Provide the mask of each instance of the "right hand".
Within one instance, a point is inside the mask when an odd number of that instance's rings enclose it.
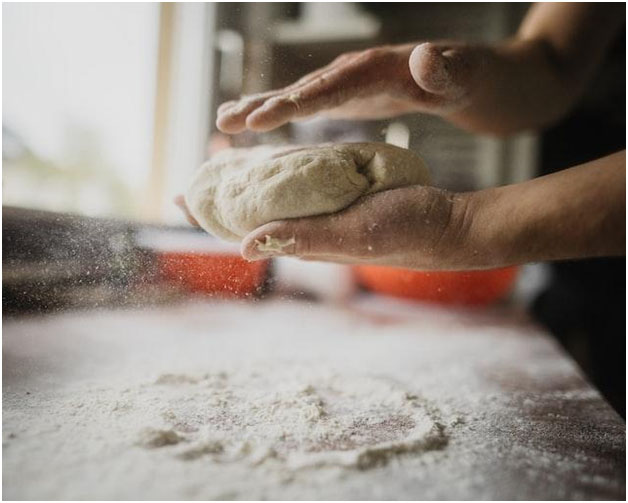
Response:
[[[367,195],[338,213],[317,216],[274,221],[255,229],[244,238],[241,245],[242,255],[248,260],[258,260],[278,256],[291,256],[306,260],[323,261],[354,264],[372,264],[423,270],[445,269],[450,270],[474,268],[488,266],[479,261],[477,251],[473,249],[474,242],[468,238],[473,216],[473,207],[468,194],[458,194],[427,186],[416,185]],[[270,249],[264,247],[274,241],[283,245]]]
[[[295,83],[284,88],[249,96],[222,104],[218,109],[217,126],[224,133],[235,134],[247,129],[258,131],[271,130],[291,121],[308,117],[320,113],[333,119],[378,119],[414,112],[424,112],[443,115],[457,111],[468,105],[473,77],[482,71],[482,63],[487,49],[447,43],[424,43],[381,47],[341,55],[330,64],[303,77]]]

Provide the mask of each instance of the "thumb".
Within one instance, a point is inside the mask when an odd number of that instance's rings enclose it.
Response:
[[[291,255],[302,257],[312,256],[329,253],[335,243],[334,236],[339,235],[337,227],[329,215],[325,216],[302,218],[271,222],[254,230],[244,237],[241,246],[241,255],[248,260],[258,260],[274,256]]]
[[[479,70],[481,58],[477,49],[464,46],[455,46],[443,43],[427,43],[416,45],[409,58],[409,66],[412,77],[421,88],[430,93],[454,100],[462,98],[469,94],[473,79]]]

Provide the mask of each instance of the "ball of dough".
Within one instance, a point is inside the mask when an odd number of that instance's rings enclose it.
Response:
[[[186,202],[192,215],[206,231],[227,240],[239,241],[252,230],[271,221],[333,213],[346,208],[363,195],[411,185],[429,183],[429,173],[423,161],[411,151],[383,143],[349,143],[329,145],[298,147],[261,146],[247,149],[229,149],[221,151],[199,168],[186,195]]]

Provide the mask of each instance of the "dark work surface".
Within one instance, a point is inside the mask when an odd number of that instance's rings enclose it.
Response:
[[[361,296],[344,306],[273,300],[261,302],[195,302],[149,309],[70,313],[35,319],[12,319],[3,326],[3,418],[6,443],[3,462],[4,494],[12,499],[210,499],[228,494],[234,499],[387,499],[538,500],[625,499],[625,423],[587,381],[551,337],[516,311],[503,310],[469,311],[393,301],[373,296]],[[135,416],[134,400],[163,373],[180,372],[191,375],[223,369],[227,375],[263,361],[269,367],[317,368],[390,380],[427,399],[439,412],[448,440],[440,449],[402,456],[385,466],[364,470],[343,470],[336,476],[308,470],[284,483],[268,476],[273,465],[246,466],[246,482],[233,465],[204,457],[188,464],[177,457],[178,445],[145,452],[139,464],[132,434],[142,427],[159,425],[162,411],[173,406],[165,395],[154,404],[154,417]],[[73,432],[64,444],[92,447],[67,451],[62,463],[54,463],[60,438],[54,422]],[[118,399],[116,382],[131,407],[113,415],[111,407]],[[129,434],[119,437],[97,429],[104,419],[117,431],[128,427]],[[89,440],[103,433],[102,448],[96,450]],[[116,473],[115,485],[105,483],[101,473]],[[77,478],[102,481],[88,486],[76,482]],[[85,403],[79,411],[67,404]],[[197,403],[200,414],[209,404]],[[195,390],[183,387],[182,396]],[[39,428],[38,438],[28,433]]]

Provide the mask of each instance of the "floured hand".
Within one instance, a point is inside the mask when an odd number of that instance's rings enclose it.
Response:
[[[428,112],[442,115],[463,108],[468,102],[470,88],[474,75],[482,71],[482,63],[486,50],[459,45],[423,43],[381,47],[343,54],[327,66],[305,76],[293,84],[282,89],[245,97],[221,105],[218,110],[217,127],[225,133],[235,134],[247,129],[258,131],[270,130],[294,120],[308,117],[319,113],[336,119],[369,119],[384,118],[412,112]]]
[[[465,196],[426,186],[414,186],[381,192],[367,196],[343,211],[336,214],[272,222],[258,228],[244,238],[241,250],[244,257],[251,261],[276,256],[295,256],[302,259],[343,263],[367,263],[419,269],[456,269],[470,267],[473,254],[467,247],[465,236],[468,227],[466,201]],[[268,246],[269,243],[286,243],[285,247]]]

